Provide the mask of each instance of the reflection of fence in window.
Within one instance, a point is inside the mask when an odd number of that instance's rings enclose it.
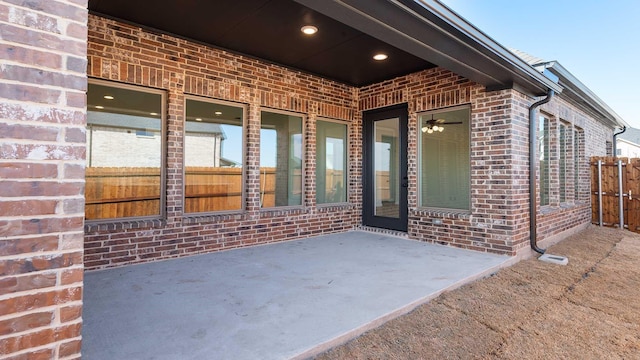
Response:
[[[200,167],[187,167],[185,171],[185,204],[184,208],[186,213],[199,212],[230,211],[242,209],[242,168]]]
[[[151,216],[160,214],[160,170],[156,168],[95,168],[87,168],[86,177],[86,201],[85,214],[87,220]],[[243,173],[241,168],[187,167],[185,171],[185,204],[184,208],[186,213],[241,210],[242,206],[242,189]],[[276,191],[276,170],[272,167],[260,168],[260,198],[262,207],[274,207]],[[302,195],[301,170],[295,170],[292,193],[298,196]]]
[[[326,169],[325,180],[325,195],[326,199],[325,203],[331,203],[344,202],[346,201],[345,196],[344,171],[331,169]]]
[[[302,173],[301,169],[293,169],[290,176],[290,180],[284,177],[287,181],[278,181],[276,168],[272,167],[262,167],[260,170],[260,203],[262,208],[276,207],[276,197],[288,195],[289,192],[292,198],[302,198]],[[277,192],[279,186],[287,190],[289,186],[293,187],[290,190]]]
[[[146,168],[90,167],[86,169],[85,210],[85,216],[88,220],[151,216],[160,214],[160,168]]]
[[[390,184],[390,171],[376,171],[376,199],[383,201],[388,201],[395,200],[391,197]]]

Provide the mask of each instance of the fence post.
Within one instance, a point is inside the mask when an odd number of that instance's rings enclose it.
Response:
[[[599,159],[597,163],[598,173],[598,195],[599,217],[599,226],[603,227],[603,215],[602,194],[602,160]]]
[[[624,200],[623,189],[623,183],[622,174],[623,176],[622,167],[622,160],[618,160],[618,183],[619,189],[618,193],[619,197],[619,225],[621,229],[624,229],[624,215],[623,211],[624,207],[623,200]]]

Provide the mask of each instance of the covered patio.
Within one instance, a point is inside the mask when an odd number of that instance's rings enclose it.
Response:
[[[437,0],[229,0],[159,1],[91,0],[0,1],[3,54],[7,60],[0,83],[0,118],[4,139],[0,264],[1,353],[12,358],[78,359],[82,354],[88,359],[291,358],[308,356],[412,308],[447,289],[510,263],[541,241],[590,223],[590,196],[588,158],[610,152],[614,131],[627,123],[558,63],[520,58]],[[535,160],[536,148],[545,150],[543,158]]]
[[[298,240],[86,273],[83,318],[83,355],[90,359],[272,359],[306,358],[347,340],[392,318],[407,312],[443,292],[493,272],[512,263],[514,258],[413,241],[372,232],[354,231]]]

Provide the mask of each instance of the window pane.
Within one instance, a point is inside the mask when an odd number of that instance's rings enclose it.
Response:
[[[161,195],[161,176],[163,135],[161,118],[163,98],[162,94],[144,89],[122,88],[89,82],[87,96],[87,135],[88,139],[87,154],[86,197],[85,218],[89,220],[160,215]]]
[[[538,144],[538,152],[540,167],[540,205],[549,205],[550,178],[549,177],[550,173],[549,150],[550,152],[549,131],[549,120],[543,116],[539,116],[539,121],[537,134]]]
[[[343,124],[318,120],[316,124],[316,141],[317,145],[316,160],[316,200],[317,204],[346,202],[346,184],[347,176],[346,167],[347,157],[346,153],[347,135],[347,126]]]
[[[578,148],[579,144],[578,135],[578,131],[574,129],[574,154],[573,152],[574,158],[574,201],[578,201],[579,197],[578,196],[579,174],[579,161],[578,152],[579,154]]]
[[[398,181],[400,169],[400,150],[399,117],[374,121],[374,129],[375,147],[374,162],[375,176],[374,180],[375,194],[375,210],[374,215],[383,217],[396,218],[400,217],[399,197],[400,191],[400,185]]]
[[[582,155],[583,144],[580,142],[584,139],[581,135],[581,130],[577,128],[574,131],[574,197],[575,201],[580,201],[580,160],[583,154]]]
[[[559,170],[559,189],[560,193],[559,195],[559,199],[561,203],[566,202],[566,174],[568,170],[567,165],[567,155],[566,153],[568,149],[567,145],[566,126],[564,125],[560,125],[560,137]]]
[[[302,171],[303,167],[302,134],[302,117],[263,111],[261,115],[261,134],[260,141],[261,145],[260,162],[260,199],[261,207],[269,207],[302,205]]]
[[[229,105],[191,99],[186,99],[186,113],[184,149],[185,183],[185,213],[242,210],[243,178],[242,164],[243,160],[243,108]]]
[[[443,112],[437,112],[424,114],[419,117],[420,189],[420,206],[468,210],[470,206],[470,142],[469,138],[470,120],[470,108],[465,108]]]

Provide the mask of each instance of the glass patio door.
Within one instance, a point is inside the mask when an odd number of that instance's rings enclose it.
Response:
[[[403,105],[369,111],[364,113],[363,120],[364,149],[363,154],[364,161],[363,168],[363,225],[402,231],[407,231],[407,191],[408,187],[407,166],[407,106]]]

